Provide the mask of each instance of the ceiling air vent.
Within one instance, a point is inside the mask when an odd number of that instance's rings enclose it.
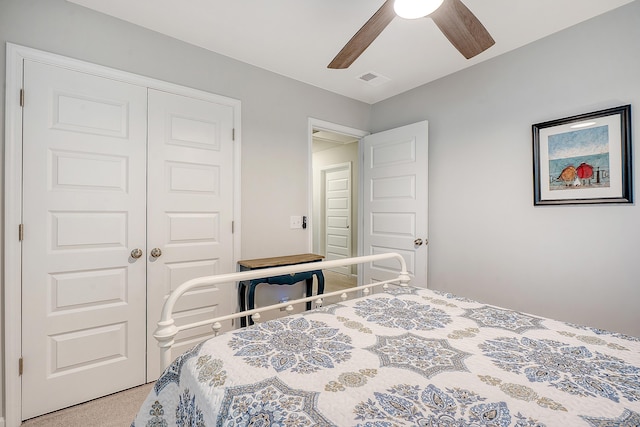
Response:
[[[356,78],[370,85],[374,86],[378,86],[391,80],[390,79],[379,74],[374,72],[367,72],[363,74]]]

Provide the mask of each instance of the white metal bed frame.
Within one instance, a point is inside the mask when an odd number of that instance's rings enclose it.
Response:
[[[284,308],[289,314],[293,309],[293,305],[314,301],[317,307],[321,306],[324,297],[339,296],[345,301],[348,293],[361,292],[365,295],[369,294],[371,288],[381,286],[384,290],[392,283],[402,286],[407,286],[410,279],[404,258],[396,253],[386,253],[384,254],[372,255],[335,260],[300,264],[209,276],[192,279],[182,284],[171,293],[165,302],[162,310],[161,317],[154,335],[161,349],[161,368],[165,369],[171,362],[171,348],[175,343],[174,338],[181,331],[203,326],[210,324],[216,336],[222,327],[220,322],[243,317],[250,316],[255,322],[259,321],[261,312]],[[271,277],[323,269],[380,261],[390,259],[396,259],[400,264],[400,272],[397,277],[389,280],[366,284],[347,289],[299,299],[230,314],[210,319],[177,326],[174,321],[173,312],[177,300],[190,289],[205,285],[220,285],[225,284],[235,286],[238,282],[267,277]]]

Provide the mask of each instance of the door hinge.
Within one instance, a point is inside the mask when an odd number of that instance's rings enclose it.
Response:
[[[24,89],[20,89],[20,95],[19,100],[21,108],[22,107],[24,107]]]
[[[24,366],[23,357],[20,357],[19,360],[19,365],[18,370],[19,376],[22,376],[23,374],[23,370]]]
[[[231,226],[232,235],[235,231],[235,221],[232,221],[232,228]]]
[[[235,128],[233,128],[232,131],[232,141],[235,141]]]
[[[23,224],[19,224],[19,228],[18,233],[19,241],[23,241],[24,239],[24,226]]]

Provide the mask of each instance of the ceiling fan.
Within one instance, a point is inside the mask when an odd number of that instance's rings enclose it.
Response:
[[[472,58],[492,46],[495,42],[484,26],[470,10],[459,0],[387,0],[380,8],[349,41],[330,63],[327,68],[334,69],[341,69],[348,68],[369,46],[396,16],[415,18],[429,16],[455,48],[468,59]],[[404,6],[417,6],[422,9],[415,13],[407,12]]]

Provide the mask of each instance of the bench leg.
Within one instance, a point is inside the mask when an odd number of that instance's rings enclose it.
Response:
[[[244,282],[240,282],[238,288],[238,295],[240,307],[240,311],[242,311],[246,310],[246,283]],[[247,318],[245,317],[241,317],[240,320],[240,326],[242,327],[246,327],[247,325]]]
[[[323,294],[324,290],[324,276],[322,270],[320,270],[315,273],[318,281],[318,295],[319,295]]]
[[[313,276],[310,278],[305,280],[306,286],[306,296],[309,297],[313,295]],[[311,310],[311,308],[312,304],[309,300],[306,304],[306,308],[307,310]]]

